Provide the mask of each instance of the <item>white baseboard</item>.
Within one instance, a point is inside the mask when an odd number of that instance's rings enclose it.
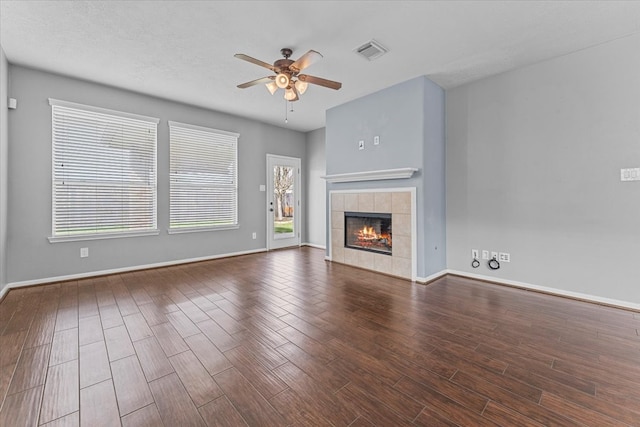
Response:
[[[326,250],[326,247],[324,246],[311,243],[305,242],[307,243],[302,243],[302,246],[307,246],[319,249]]]
[[[416,276],[415,281],[419,283],[424,284],[431,282],[444,276],[449,273],[446,269],[426,277],[417,277]]]
[[[50,283],[81,279],[86,278],[128,272],[132,271],[163,267],[217,259],[257,253],[266,252],[266,248],[251,250],[217,255],[194,258],[169,261],[157,263],[97,271],[69,275],[61,276],[57,276],[39,279],[8,283],[0,292],[0,300],[11,289]]]
[[[586,294],[547,287],[516,281],[510,280],[453,270],[447,270],[448,274],[500,284],[523,289],[536,291],[553,295],[591,302],[598,304],[640,311],[640,304]]]
[[[540,286],[523,282],[515,281],[454,270],[447,269],[426,277],[416,277],[416,283],[429,283],[448,274],[529,290],[586,301],[598,304],[623,308],[640,311],[640,304],[575,292]],[[142,270],[216,259],[266,252],[266,248],[224,254],[150,264],[134,266],[76,274],[9,283],[0,290],[0,300],[11,289],[56,282],[81,279],[91,277],[121,273],[137,270]],[[324,247],[310,244],[303,245],[325,249]],[[325,261],[331,261],[330,257],[325,256]]]

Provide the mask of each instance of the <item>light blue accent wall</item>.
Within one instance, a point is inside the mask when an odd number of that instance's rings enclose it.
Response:
[[[417,250],[417,277],[426,277],[446,269],[446,244],[444,162],[445,145],[444,134],[444,90],[425,77],[419,77],[327,110],[326,129],[326,167],[327,175],[411,167],[420,169],[411,179],[370,181],[328,184],[328,190],[416,187],[418,245]],[[364,139],[365,149],[360,151],[357,143]],[[380,145],[373,145],[374,136],[380,136]],[[327,212],[327,230],[329,216]]]
[[[408,167],[421,167],[421,158],[423,135],[423,78],[411,80],[333,108],[327,111],[326,140],[327,174],[334,174]],[[373,146],[373,139],[376,135],[380,136],[381,145]],[[365,150],[358,150],[358,140],[365,140]]]
[[[445,178],[446,174],[445,119],[445,93],[439,86],[428,79],[424,78],[424,99],[423,130],[424,138],[422,155],[423,163],[422,176],[424,188],[423,196],[424,208],[425,233],[418,240],[418,244],[422,241],[424,248],[425,271],[431,274],[438,272],[446,268],[446,187]]]

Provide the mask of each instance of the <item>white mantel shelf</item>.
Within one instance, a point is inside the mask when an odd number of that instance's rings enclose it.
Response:
[[[400,168],[396,169],[392,169],[371,171],[336,174],[321,176],[320,177],[331,183],[349,182],[366,181],[396,179],[407,179],[420,169],[415,168]]]

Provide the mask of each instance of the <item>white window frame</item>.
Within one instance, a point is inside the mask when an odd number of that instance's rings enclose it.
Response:
[[[238,133],[171,121],[169,121],[170,137],[170,203],[169,226],[168,233],[173,234],[236,229],[240,227],[238,219],[238,141],[239,137]],[[234,204],[231,208],[233,218],[231,223],[216,225],[206,224],[194,226],[182,226],[176,227],[173,222],[174,218],[173,211],[178,210],[182,206],[174,205],[177,200],[186,200],[183,198],[179,199],[179,190],[178,185],[180,172],[177,160],[178,153],[177,149],[182,149],[182,156],[185,151],[193,150],[201,156],[206,154],[205,150],[198,152],[198,148],[189,144],[221,144],[231,144],[233,151],[232,155],[234,168],[231,185],[225,187],[232,190]],[[199,183],[189,183],[182,180],[182,185],[196,191],[201,187],[211,187],[217,185],[209,178],[204,177]],[[187,142],[185,139],[190,132],[194,136],[194,140]],[[202,220],[212,222],[213,219]],[[184,132],[182,136],[176,135]],[[213,154],[211,149],[208,154]],[[215,162],[212,158],[208,160]]]
[[[93,240],[140,236],[159,235],[157,224],[157,126],[160,119],[129,113],[49,98],[52,111],[52,228],[51,234],[48,238],[50,243],[73,241]],[[153,182],[151,187],[152,193],[152,208],[151,227],[121,231],[96,231],[84,233],[65,233],[56,230],[56,212],[64,207],[57,204],[56,189],[56,146],[64,143],[64,139],[57,140],[55,131],[57,106],[65,109],[78,110],[78,114],[95,113],[96,118],[108,121],[110,115],[116,121],[127,120],[145,122],[154,133],[153,135],[151,161],[152,170],[151,174]]]

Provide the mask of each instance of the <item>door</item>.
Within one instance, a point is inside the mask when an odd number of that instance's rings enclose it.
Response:
[[[300,223],[300,177],[301,159],[267,154],[267,161],[267,249],[269,250],[293,246],[299,246],[301,242]]]

